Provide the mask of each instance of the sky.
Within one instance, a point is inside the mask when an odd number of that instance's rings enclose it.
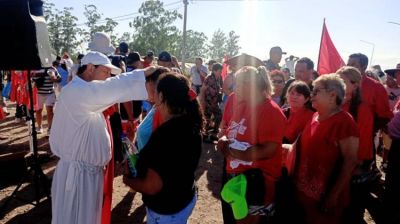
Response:
[[[394,68],[400,61],[400,26],[389,22],[400,23],[400,0],[249,0],[235,1],[223,0],[189,0],[187,23],[187,29],[191,29],[205,33],[210,39],[214,31],[220,29],[226,33],[232,30],[240,36],[241,52],[256,56],[262,59],[267,59],[270,47],[279,46],[290,55],[301,57],[309,57],[317,64],[323,21],[325,17],[328,31],[334,44],[345,62],[351,53],[362,53],[368,56],[373,65],[379,64],[383,69]],[[80,23],[85,23],[84,10],[84,5],[93,4],[97,6],[99,12],[103,13],[103,17],[114,17],[128,14],[137,13],[140,6],[144,1],[140,0],[47,0],[60,9],[66,6],[74,8],[73,14],[78,17]],[[176,9],[183,15],[184,10],[183,1],[175,0],[163,0],[166,9]],[[134,18],[118,21],[119,25],[115,29],[120,35],[124,32],[134,32],[128,25]],[[175,25],[182,30],[183,26],[183,20],[177,20]],[[115,20],[128,18],[121,17]]]

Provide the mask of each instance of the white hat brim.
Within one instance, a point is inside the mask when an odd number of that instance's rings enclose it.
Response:
[[[121,74],[121,71],[123,71],[119,68],[111,64],[104,64],[103,66],[107,67],[111,69],[111,74],[117,75]]]

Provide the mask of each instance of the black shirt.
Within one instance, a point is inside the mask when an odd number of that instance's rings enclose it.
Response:
[[[142,111],[142,101],[134,101],[136,100],[132,101],[131,100],[132,104],[133,118],[136,119],[141,115]],[[129,117],[124,105],[121,102],[120,107],[120,111],[121,119],[124,120],[129,120]],[[126,69],[127,72],[132,72],[130,71],[136,70],[136,68],[131,66],[127,66]]]
[[[141,150],[137,164],[138,178],[144,177],[148,169],[150,168],[159,174],[163,182],[163,186],[160,192],[154,195],[149,195],[143,194],[143,201],[146,206],[157,213],[164,214],[174,214],[180,211],[188,205],[193,198],[195,191],[195,179],[194,174],[197,167],[201,153],[202,143],[201,135],[199,129],[194,127],[193,123],[185,115],[173,118],[163,124],[153,133],[145,147]]]

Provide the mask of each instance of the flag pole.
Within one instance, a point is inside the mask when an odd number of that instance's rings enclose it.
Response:
[[[321,35],[320,45],[318,58],[317,71],[319,70],[320,62],[321,50],[323,37],[324,35],[325,19],[324,17],[323,21],[323,25]]]

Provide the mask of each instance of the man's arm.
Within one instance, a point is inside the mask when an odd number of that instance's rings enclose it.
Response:
[[[378,129],[384,129],[385,131],[387,123],[393,118],[393,112],[391,111],[388,99],[388,95],[386,90],[382,84],[378,83],[377,83],[376,87],[375,104],[377,118],[376,116],[375,121],[375,128]]]
[[[233,83],[233,79],[232,81],[233,78],[231,76],[227,76],[223,83],[223,85],[222,89],[224,94],[228,96],[232,93],[231,87]]]
[[[161,191],[161,190],[163,186],[163,182],[160,176],[157,172],[150,168],[148,170],[145,177],[143,179],[139,178],[130,178],[129,175],[129,170],[128,172],[126,167],[125,169],[125,173],[123,177],[123,183],[130,187],[136,191],[147,194],[148,195],[154,195]]]

